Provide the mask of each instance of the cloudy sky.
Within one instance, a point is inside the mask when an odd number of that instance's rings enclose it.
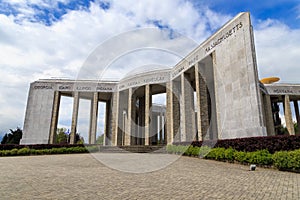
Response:
[[[258,3],[251,0],[198,0],[193,1],[183,0],[146,0],[140,1],[132,0],[106,1],[94,0],[0,0],[0,133],[5,133],[11,128],[22,127],[23,123],[29,85],[33,81],[44,78],[60,77],[76,79],[79,71],[88,56],[100,45],[105,41],[119,34],[136,29],[150,27],[161,29],[167,29],[184,35],[199,44],[226,22],[240,12],[250,11],[255,33],[255,39],[260,78],[270,76],[279,76],[282,82],[289,82],[293,83],[300,82],[300,4],[299,0],[265,0]],[[64,114],[62,114],[60,122],[63,126]],[[65,105],[71,102],[67,99],[63,99]],[[69,111],[65,111],[65,115],[70,115]]]

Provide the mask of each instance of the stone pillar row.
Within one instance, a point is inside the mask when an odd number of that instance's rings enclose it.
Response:
[[[97,124],[98,112],[99,92],[94,92],[91,100],[90,117],[89,133],[88,144],[95,144],[96,142]],[[56,141],[56,135],[60,103],[61,95],[59,91],[55,91],[54,96],[51,121],[49,137],[49,144],[54,144]],[[113,113],[111,107],[111,100],[106,102],[106,112],[104,140],[104,145],[109,144],[111,139],[115,145],[116,138],[108,137],[110,132],[114,132],[115,128],[118,124],[117,123],[113,124],[112,121],[115,119],[111,118],[118,113],[117,112]],[[73,92],[73,103],[72,118],[71,127],[70,140],[70,144],[74,144],[75,142],[77,130],[78,114],[80,97],[79,92]],[[116,96],[113,95],[113,100],[117,108],[119,102],[116,102]]]
[[[284,98],[284,113],[286,124],[287,129],[290,135],[295,135],[294,124],[293,125],[292,113],[290,105],[290,100],[289,95],[285,95]]]
[[[182,73],[179,77],[166,83],[167,104],[166,115],[160,113],[157,127],[161,128],[158,132],[161,144],[163,138],[168,145],[174,142],[185,141],[202,140],[209,125],[207,109],[207,89],[205,81],[199,72],[198,62],[195,66],[195,74]],[[145,92],[142,100],[143,108],[139,108],[145,113],[136,115],[136,98],[132,87],[124,91],[112,93],[112,98],[106,102],[106,115],[105,122],[104,145],[129,145],[136,144],[151,145],[154,139],[151,133],[156,132],[155,128],[150,126],[151,120],[151,111],[152,101],[151,84],[145,86]],[[94,91],[91,101],[89,133],[89,138],[88,143],[92,144],[96,143],[97,122],[99,93]],[[57,126],[60,97],[60,91],[55,91],[54,100],[49,138],[49,143],[55,143],[56,130]],[[73,95],[73,102],[72,119],[70,139],[70,144],[74,144],[77,130],[78,114],[80,96],[77,90]],[[192,85],[191,76],[195,77],[195,84],[197,101],[196,104],[197,117],[195,116],[194,95],[194,89]],[[289,123],[289,118],[290,108],[288,103],[286,109],[287,123]],[[144,127],[143,130],[134,130],[139,126]],[[125,109],[127,112],[125,116],[122,114]],[[143,136],[143,141],[137,138]],[[300,118],[298,109],[297,119]],[[138,132],[140,135],[131,134]],[[166,124],[166,128],[164,128],[164,121]],[[138,115],[138,122],[136,122],[137,118]],[[123,125],[125,130],[122,129]]]

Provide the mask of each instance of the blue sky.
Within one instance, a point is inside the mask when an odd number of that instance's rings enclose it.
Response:
[[[97,0],[89,1],[81,0],[77,1],[67,0],[0,0],[0,73],[3,77],[0,81],[0,133],[8,132],[10,128],[22,127],[23,123],[28,91],[29,83],[42,78],[63,77],[75,79],[86,58],[97,46],[115,35],[138,28],[153,27],[169,29],[182,34],[194,40],[199,44],[239,12],[250,11],[254,28],[255,39],[259,72],[259,77],[274,76],[279,76],[282,82],[299,83],[300,43],[300,0],[268,0],[264,1],[242,0],[163,0],[145,0],[141,1],[129,0],[114,1],[110,0],[101,1]],[[68,121],[70,114],[68,110],[61,112],[61,126],[68,126],[64,123]],[[64,107],[72,107],[66,99]]]
[[[213,10],[219,13],[228,14],[232,13],[233,14],[243,11],[250,12],[255,19],[258,20],[276,19],[288,25],[292,28],[300,28],[299,17],[299,6],[300,0],[264,0],[256,2],[252,0],[231,0],[227,1],[221,0],[209,0],[197,1],[193,1],[196,6],[201,6],[206,5]]]

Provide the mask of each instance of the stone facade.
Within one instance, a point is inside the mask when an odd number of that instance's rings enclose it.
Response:
[[[91,100],[90,133],[89,143],[94,143],[97,117],[97,101],[106,101],[105,145],[146,145],[167,144],[186,141],[212,139],[224,139],[267,135],[266,128],[265,112],[258,79],[252,29],[249,13],[240,13],[194,50],[171,69],[156,70],[127,76],[118,82],[83,80],[40,80],[31,84],[27,106],[22,144],[45,143],[53,143],[56,128],[60,97],[65,95],[74,97],[71,136],[71,143],[73,143],[76,131],[78,112],[78,102],[82,98]],[[156,105],[152,104],[152,94],[166,93],[167,105],[160,111],[156,111]]]

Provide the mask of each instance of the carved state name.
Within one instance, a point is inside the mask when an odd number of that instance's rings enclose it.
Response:
[[[232,28],[216,40],[210,44],[211,45],[205,48],[206,53],[207,53],[220,44],[231,36],[236,32],[242,28],[244,23],[240,22],[237,24]]]

